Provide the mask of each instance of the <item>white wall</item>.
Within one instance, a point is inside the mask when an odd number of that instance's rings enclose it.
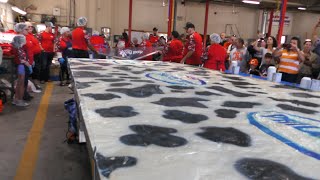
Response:
[[[82,16],[86,16],[89,20],[88,26],[99,31],[101,27],[110,27],[113,35],[122,33],[124,29],[128,29],[129,0],[76,0],[76,18]],[[233,24],[234,32],[236,24],[242,38],[256,38],[256,33],[259,28],[259,22],[260,10],[256,9],[247,8],[228,5],[217,5],[211,3],[208,26],[208,34],[215,32],[218,33],[225,31],[226,24]],[[167,32],[168,6],[162,7],[162,0],[133,0],[133,17],[132,28],[136,30],[142,30],[151,31],[153,27],[158,27],[160,32]],[[185,32],[183,28],[186,22],[190,21],[194,23],[198,32],[203,33],[205,10],[205,3],[188,3],[184,6],[180,4],[180,0],[178,0],[177,15],[183,18],[176,22],[176,29],[181,33]],[[306,33],[311,34],[311,28],[318,17],[310,13],[300,13],[290,12],[286,14],[291,18],[291,22],[289,26],[285,26],[284,30],[284,34],[289,35],[298,35],[302,37],[306,37]],[[55,7],[61,8],[62,17],[58,18],[58,24],[65,25],[69,24],[67,17],[69,13],[69,0],[24,0],[22,5],[25,7],[32,4],[39,8],[35,11],[31,11],[31,13],[44,14],[52,14],[52,8]],[[276,35],[278,30],[278,26],[274,24],[272,34]]]
[[[2,23],[3,23],[6,30],[11,29],[13,28],[14,22],[14,18],[13,11],[11,9],[12,6],[6,3],[0,3],[0,14]]]

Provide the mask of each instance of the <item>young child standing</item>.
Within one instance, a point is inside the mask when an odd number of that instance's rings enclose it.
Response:
[[[260,66],[260,72],[261,76],[262,76],[266,77],[268,73],[268,71],[267,73],[269,67],[272,66],[276,66],[270,62],[272,62],[272,59],[273,57],[271,53],[266,53],[264,57],[265,61],[265,63]]]

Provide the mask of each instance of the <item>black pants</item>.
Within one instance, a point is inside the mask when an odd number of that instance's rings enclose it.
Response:
[[[298,74],[290,74],[282,72],[281,71],[282,75],[282,81],[284,81],[292,83],[297,83]]]
[[[29,96],[31,95],[28,93],[28,84],[30,73],[29,67],[28,67],[24,65],[25,71],[24,86],[24,99],[25,99]]]
[[[40,73],[40,81],[47,81],[49,80],[50,72],[50,65],[52,64],[53,56],[54,58],[54,53],[52,52],[44,52],[41,60]]]
[[[89,58],[89,54],[88,51],[85,50],[73,49],[73,52],[72,53],[74,58]]]
[[[40,54],[35,54],[34,57],[34,62],[35,64],[33,68],[33,72],[31,76],[32,76],[33,79],[40,80],[40,73],[41,67],[42,53],[38,53]]]
[[[69,77],[68,65],[67,67],[68,63],[68,58],[66,57],[64,57],[65,61],[63,64],[60,64],[60,75],[59,73],[60,77],[60,80],[61,82],[64,81],[65,78],[63,77],[66,77],[66,80],[68,81],[70,80]]]

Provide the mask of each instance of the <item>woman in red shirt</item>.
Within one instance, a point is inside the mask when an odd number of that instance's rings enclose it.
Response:
[[[52,62],[54,55],[54,42],[55,38],[53,33],[52,32],[52,27],[54,27],[52,23],[51,22],[47,22],[45,23],[46,27],[45,31],[40,34],[39,39],[43,51],[43,59],[41,60],[40,77],[40,83],[42,83],[42,84],[49,81],[50,70],[50,66]]]
[[[25,36],[21,34],[14,37],[12,43],[13,49],[13,53],[15,56],[15,61],[14,61],[17,66],[17,77],[18,77],[16,86],[15,91],[15,95],[12,104],[23,107],[30,105],[24,101],[23,98],[25,91],[25,77],[29,75],[28,71],[32,68],[28,60],[26,44],[26,38]],[[27,26],[19,25],[19,23],[15,26],[15,30],[19,29],[19,28],[26,32],[27,34]],[[21,24],[25,24],[23,23],[21,23]]]
[[[168,61],[173,62],[180,63],[180,62],[183,57],[183,43],[177,38],[179,38],[179,34],[177,31],[173,31],[172,34],[172,40],[167,43],[165,47],[163,53],[162,51],[163,56],[162,57],[162,61]]]
[[[85,30],[87,23],[87,18],[83,17],[80,17],[77,21],[77,23],[78,27],[72,31],[72,42],[73,56],[76,58],[89,58],[89,55],[88,48],[96,54],[98,54],[97,50],[91,45],[89,37],[86,33],[86,30]]]
[[[41,58],[42,48],[39,41],[33,34],[33,27],[32,23],[28,22],[26,22],[26,24],[28,27],[28,33],[26,36],[26,38],[29,42],[33,51],[33,54],[34,64],[32,76],[33,80],[39,80],[40,82],[40,76]],[[36,88],[39,89],[40,87],[36,84],[38,83],[33,82]]]
[[[219,35],[214,33],[215,34],[210,35],[211,44],[208,48],[206,52],[207,56],[207,60],[204,63],[204,67],[207,68],[216,70],[225,71],[225,65],[224,63],[227,56],[227,54],[226,49],[222,46],[220,45],[221,39]]]

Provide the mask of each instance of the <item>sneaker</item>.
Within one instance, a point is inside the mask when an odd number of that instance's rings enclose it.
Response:
[[[41,93],[43,91],[37,89],[37,90],[32,91],[35,93]]]
[[[42,89],[38,84],[34,84],[37,90],[42,90]]]
[[[62,82],[60,82],[60,86],[64,86],[66,85]]]
[[[70,83],[69,79],[68,81],[67,79],[66,84],[69,85]]]
[[[29,104],[22,100],[17,100],[19,101],[16,101],[15,105],[20,107],[24,107],[29,106]]]

